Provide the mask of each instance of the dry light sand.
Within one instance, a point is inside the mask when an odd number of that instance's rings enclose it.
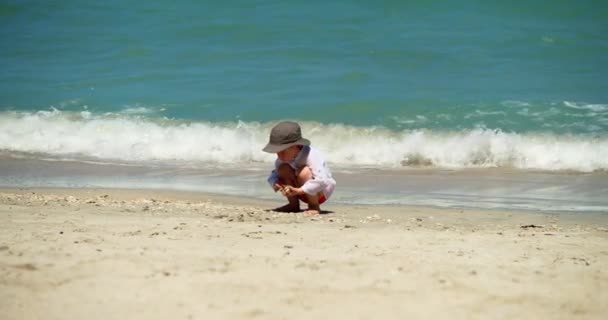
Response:
[[[396,207],[352,207],[324,206],[333,213],[313,217],[264,211],[281,203],[222,197],[198,193],[147,191],[44,189],[0,189],[0,319],[421,319],[608,319],[608,215],[573,214],[567,215]]]

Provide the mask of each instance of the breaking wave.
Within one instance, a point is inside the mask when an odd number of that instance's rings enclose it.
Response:
[[[166,161],[177,161],[201,163],[238,164],[271,162],[275,156],[260,151],[267,141],[270,129],[274,123],[240,122],[188,122],[125,114],[110,114],[98,115],[87,112],[66,112],[54,110],[34,112],[0,112],[0,149],[10,153],[22,153],[58,157],[64,159],[94,159],[104,161],[120,160],[129,162]],[[304,136],[323,152],[330,163],[341,166],[384,168],[411,167],[462,168],[509,168],[553,171],[566,170],[585,172],[608,170],[608,135],[560,135],[552,133],[515,133],[483,128],[459,131],[415,130],[395,131],[380,127],[358,127],[339,124],[324,124],[313,122],[302,122]]]

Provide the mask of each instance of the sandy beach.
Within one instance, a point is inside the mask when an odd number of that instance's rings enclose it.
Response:
[[[324,206],[330,213],[314,217],[266,211],[282,203],[196,193],[140,190],[68,189],[0,189],[0,313],[3,319],[397,319],[415,318],[436,319],[606,319],[608,313],[608,215],[556,214],[405,207],[353,206]]]

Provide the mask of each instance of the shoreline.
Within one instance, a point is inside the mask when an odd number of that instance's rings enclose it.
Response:
[[[430,215],[434,214],[444,218],[461,215],[471,218],[471,224],[474,220],[497,219],[512,219],[516,221],[539,221],[543,219],[559,219],[562,223],[586,225],[608,223],[608,212],[543,211],[509,208],[444,207],[437,205],[407,205],[398,203],[392,204],[354,204],[336,203],[330,199],[326,204],[322,205],[323,216],[338,212],[346,212],[359,218],[371,211],[380,211],[394,220],[403,218],[411,213],[420,212]],[[53,186],[27,187],[0,186],[0,193],[26,194],[30,193],[44,195],[72,196],[90,200],[96,194],[106,194],[123,201],[135,201],[158,198],[190,202],[202,200],[225,205],[255,207],[260,210],[269,211],[286,203],[278,193],[274,198],[261,198],[249,195],[237,196],[229,194],[214,192],[160,188],[139,188],[133,187],[125,188],[103,187],[57,187]],[[306,208],[306,204],[302,202],[302,212]],[[268,194],[273,195],[272,191],[268,189]]]
[[[414,207],[326,205],[322,208],[332,213],[312,217],[266,211],[280,202],[190,192],[146,190],[38,188],[0,188],[0,312],[10,319],[60,319],[84,317],[98,319],[232,318],[305,319],[316,317],[344,319],[361,318],[400,319],[404,317],[451,319],[515,318],[602,319],[608,311],[608,272],[605,267],[608,263],[608,215],[546,214],[501,211],[446,209]]]
[[[605,173],[584,174],[494,170],[402,170],[338,169],[333,174],[339,184],[330,202],[341,204],[432,207],[508,211],[535,211],[541,213],[566,213],[575,212],[595,214],[608,213],[608,199],[604,196],[608,190],[608,181]],[[271,201],[275,198],[266,182],[268,172],[257,167],[254,171],[235,168],[193,168],[170,166],[118,166],[110,164],[96,164],[73,161],[58,161],[3,159],[0,164],[0,187],[87,188],[175,190],[182,192],[200,192],[232,196],[239,195]]]

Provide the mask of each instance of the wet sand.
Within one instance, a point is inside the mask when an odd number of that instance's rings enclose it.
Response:
[[[578,213],[608,213],[608,172],[581,173],[567,172],[545,172],[499,168],[460,170],[449,170],[428,168],[379,170],[370,168],[360,168],[332,167],[332,172],[338,184],[337,191],[332,195],[331,204],[385,205],[416,206],[494,210]],[[245,169],[241,165],[209,167],[186,164],[140,164],[72,161],[58,158],[53,161],[28,158],[28,154],[16,158],[12,155],[4,155],[0,150],[0,189],[13,187],[137,189],[178,190],[230,195],[244,195],[258,199],[277,199],[266,181],[271,168],[268,164],[253,164]]]
[[[141,190],[97,189],[0,189],[0,313],[3,319],[324,319],[403,319],[409,317],[435,319],[605,319],[608,311],[608,214],[551,214],[411,207],[349,206],[324,206],[330,213],[314,217],[265,211],[281,203],[197,193]]]

